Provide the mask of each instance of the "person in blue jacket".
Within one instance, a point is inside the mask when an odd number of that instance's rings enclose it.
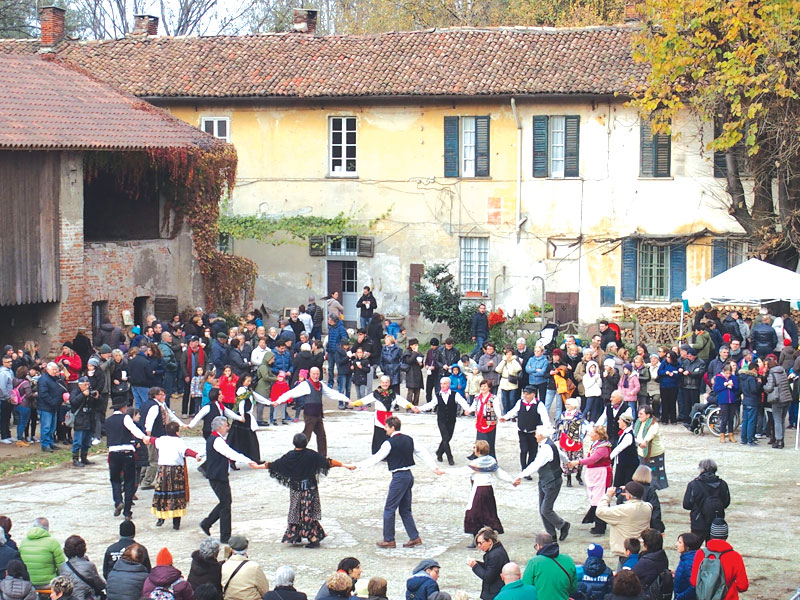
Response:
[[[613,583],[613,573],[610,567],[607,566],[603,559],[603,546],[596,544],[590,544],[587,550],[587,559],[584,565],[580,565],[576,569],[578,585],[578,592],[583,594],[583,597],[587,600],[602,600],[607,594],[611,594]]]
[[[661,398],[661,423],[666,424],[675,424],[678,422],[677,417],[677,399],[680,381],[679,366],[679,356],[671,350],[660,363],[657,376]]]
[[[440,566],[438,562],[432,559],[424,559],[415,567],[410,578],[406,581],[406,600],[427,600],[431,594],[439,591],[439,587],[437,581],[439,577]]]
[[[466,377],[462,372],[460,363],[454,363],[450,369],[451,389],[463,397],[467,397],[465,392],[467,381]]]
[[[755,437],[758,412],[761,408],[761,403],[763,379],[758,372],[758,368],[763,361],[759,358],[756,362],[743,361],[739,374],[739,383],[742,394],[742,415],[740,443],[754,446],[758,445]]]
[[[713,390],[716,395],[718,404],[720,408],[720,416],[718,426],[720,434],[720,442],[728,441],[735,442],[733,429],[734,409],[736,405],[739,388],[738,378],[734,373],[735,363],[725,363],[720,373],[715,376],[713,382]]]
[[[676,544],[676,549],[679,554],[679,563],[674,572],[674,600],[696,600],[695,587],[690,584],[692,568],[696,551],[701,547],[701,539],[696,535],[692,533],[685,533],[678,536]]]
[[[544,354],[544,348],[540,345],[535,346],[533,354],[525,366],[525,370],[529,377],[529,384],[535,387],[537,400],[541,402],[545,400],[549,378],[548,367],[548,358]]]

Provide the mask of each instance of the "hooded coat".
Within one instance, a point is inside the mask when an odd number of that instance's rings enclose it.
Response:
[[[727,483],[712,472],[704,472],[688,483],[683,501],[683,508],[690,511],[691,531],[706,536],[713,520],[717,516],[724,518],[726,509],[730,503],[730,496]]]
[[[577,572],[578,580],[578,591],[583,594],[586,600],[602,600],[606,594],[612,593],[613,581],[613,573],[610,567],[607,566],[602,557],[593,556],[589,556],[583,566],[578,568]]]
[[[559,546],[557,541],[542,547],[528,563],[524,571],[522,581],[535,587],[539,598],[550,600],[568,600],[577,590],[578,582],[576,568],[572,558],[559,552]]]
[[[432,593],[440,591],[437,581],[432,578],[426,571],[422,570],[413,574],[406,582],[406,600],[426,600]]]
[[[36,600],[38,596],[34,587],[31,582],[23,579],[15,578],[9,576],[0,581],[0,597],[4,600]]]
[[[451,389],[460,394],[466,398],[466,392],[467,378],[462,372],[462,367],[460,363],[456,363],[450,366],[450,373]]]
[[[139,600],[142,595],[143,585],[149,574],[145,565],[121,558],[114,563],[114,566],[108,576],[106,586],[107,600]]]
[[[66,560],[60,544],[52,537],[48,531],[40,527],[32,527],[27,531],[26,536],[21,542],[19,548],[20,555],[28,570],[31,582],[35,586],[43,586],[48,584],[58,573],[59,568]]]
[[[157,587],[167,588],[172,587],[175,600],[194,600],[194,595],[192,587],[182,576],[180,571],[171,565],[155,566],[145,581],[142,590],[142,596],[149,597],[152,591]]]

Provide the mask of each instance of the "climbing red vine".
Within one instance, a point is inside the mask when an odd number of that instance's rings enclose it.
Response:
[[[205,147],[154,148],[141,152],[105,152],[85,153],[86,177],[91,178],[100,170],[111,169],[117,176],[118,184],[128,192],[135,192],[142,175],[148,169],[155,170],[160,190],[168,199],[169,207],[174,210],[179,224],[184,221],[190,226],[196,254],[202,276],[206,308],[210,310],[233,310],[235,304],[247,304],[252,300],[257,269],[255,264],[247,258],[222,253],[217,248],[219,233],[218,223],[220,199],[233,190],[236,178],[237,160],[236,149],[231,145],[216,141]]]

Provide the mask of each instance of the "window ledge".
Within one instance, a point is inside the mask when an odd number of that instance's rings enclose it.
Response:
[[[471,177],[464,177],[461,176],[457,177],[445,177],[445,179],[449,179],[459,181],[490,181],[493,179],[491,176]]]
[[[579,177],[539,177],[533,178],[536,180],[559,181],[581,181],[582,177],[578,176]]]
[[[674,180],[674,176],[664,177],[652,177],[640,176],[639,175],[638,180],[643,181],[670,181]]]
[[[326,179],[358,179],[359,175],[356,173],[349,174],[329,173],[326,177]]]

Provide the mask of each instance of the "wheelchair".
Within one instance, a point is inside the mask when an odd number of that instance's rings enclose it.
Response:
[[[716,402],[709,402],[704,405],[702,409],[694,412],[690,426],[691,431],[696,435],[703,435],[707,430],[712,434],[716,436],[720,435],[719,424],[721,410],[719,406]],[[738,411],[733,414],[733,432],[737,431],[740,425],[740,415]]]

